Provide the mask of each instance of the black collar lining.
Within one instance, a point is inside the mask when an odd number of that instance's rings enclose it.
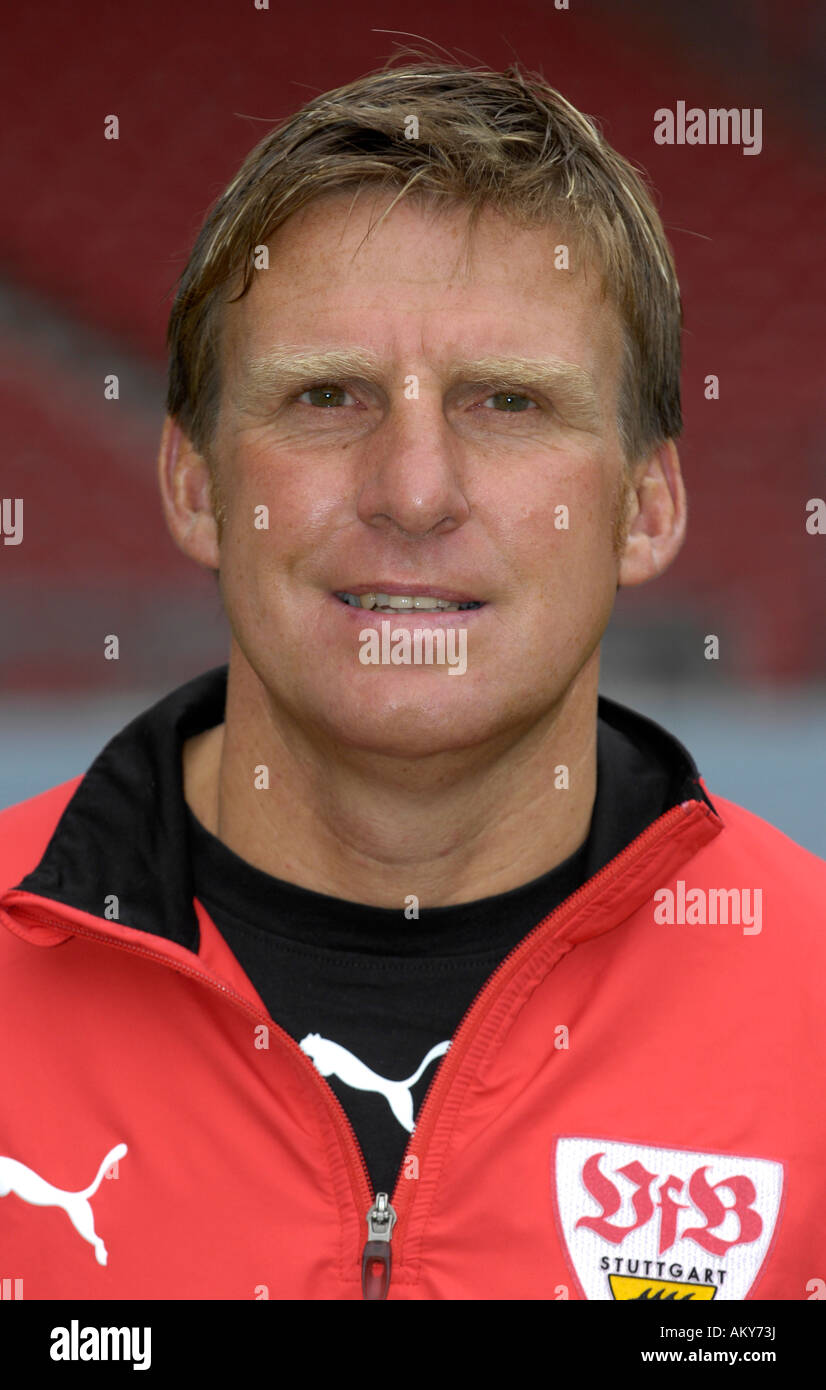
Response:
[[[103,748],[75,790],[36,868],[16,886],[21,889],[102,918],[111,894],[118,898],[117,921],[132,928],[160,936],[197,954],[200,933],[193,905],[193,883],[188,847],[188,819],[182,781],[182,745],[187,739],[224,721],[228,668],[225,664],[198,676],[138,715]],[[674,737],[652,721],[600,695],[599,718],[609,727],[630,737],[672,770],[670,801],[675,805],[686,800],[702,800],[714,811],[689,752]],[[603,733],[600,746],[609,742]]]

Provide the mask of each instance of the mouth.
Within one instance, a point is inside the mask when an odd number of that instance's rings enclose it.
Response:
[[[378,584],[371,588],[360,586],[353,590],[334,591],[334,596],[343,603],[357,609],[396,615],[406,612],[441,612],[474,610],[485,606],[485,602],[446,590],[432,589],[416,586],[403,590],[399,586]]]

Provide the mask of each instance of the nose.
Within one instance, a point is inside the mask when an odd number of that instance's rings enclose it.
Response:
[[[382,425],[370,438],[363,461],[363,472],[358,505],[358,516],[367,525],[403,533],[406,537],[419,539],[427,536],[446,534],[464,524],[471,513],[463,485],[463,457],[461,441],[457,439],[445,417],[440,397],[422,396],[418,400],[403,399],[394,403]]]

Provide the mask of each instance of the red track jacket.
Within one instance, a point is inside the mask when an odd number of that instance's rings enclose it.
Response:
[[[60,881],[48,897],[15,888],[39,862],[81,777],[0,813],[0,1271],[5,1295],[36,1299],[630,1299],[805,1300],[826,1290],[826,926],[826,865],[755,816],[724,800],[684,802],[663,816],[529,934],[501,964],[464,1017],[423,1104],[394,1193],[376,1203],[353,1131],[333,1092],[301,1049],[272,1019],[200,903],[198,954],[159,934],[72,906]],[[105,856],[107,825],[95,825],[77,855]]]

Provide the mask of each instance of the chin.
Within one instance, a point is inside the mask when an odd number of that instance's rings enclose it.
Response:
[[[497,732],[497,722],[490,698],[460,698],[448,690],[434,694],[408,690],[395,692],[342,694],[340,699],[315,711],[318,721],[337,745],[397,758],[419,758],[475,746],[484,742]],[[457,677],[447,682],[452,686],[463,678]]]

